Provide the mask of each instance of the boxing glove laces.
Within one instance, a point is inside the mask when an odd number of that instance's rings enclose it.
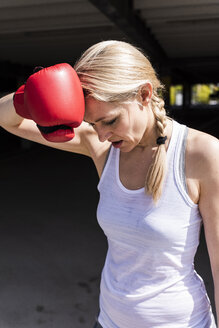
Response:
[[[72,66],[66,63],[56,65],[41,69],[33,74],[27,79],[26,83],[17,90],[14,95],[14,106],[17,114],[25,118],[33,120],[36,124],[43,137],[47,140],[53,142],[65,142],[71,140],[74,136],[74,128],[78,127],[83,121],[85,106],[83,90],[78,76]]]

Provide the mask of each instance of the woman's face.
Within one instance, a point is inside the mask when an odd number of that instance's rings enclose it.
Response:
[[[88,98],[86,101],[86,106],[84,120],[93,126],[98,135],[100,141],[102,142],[107,141],[111,142],[114,147],[119,148],[124,152],[128,152],[138,145],[142,143],[144,137],[145,140],[145,134],[148,122],[148,116],[146,108],[142,106],[135,100],[128,102],[130,103],[122,104],[108,103],[96,100],[92,98]]]

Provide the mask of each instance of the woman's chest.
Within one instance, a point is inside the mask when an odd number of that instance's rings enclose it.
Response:
[[[160,201],[158,205],[154,207],[153,200],[145,194],[144,189],[133,194],[131,193],[121,192],[118,187],[112,189],[108,186],[104,191],[100,189],[100,199],[97,211],[97,218],[100,225],[107,237],[112,240],[122,243],[127,243],[131,246],[149,247],[161,245],[166,248],[176,246],[176,247],[185,245],[185,243],[192,245],[197,245],[199,236],[200,221],[195,209],[191,209],[185,205],[180,196],[168,197],[168,195]]]
[[[146,178],[149,168],[152,163],[152,152],[148,153],[142,153],[135,155],[128,156],[121,153],[120,155],[119,168],[118,167],[119,173],[119,178],[123,186],[128,189],[132,190],[136,190],[144,187],[145,185]]]

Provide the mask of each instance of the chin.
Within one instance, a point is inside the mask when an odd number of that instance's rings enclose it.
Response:
[[[121,147],[120,151],[126,153],[130,152],[136,147],[133,145],[128,145],[124,147]]]

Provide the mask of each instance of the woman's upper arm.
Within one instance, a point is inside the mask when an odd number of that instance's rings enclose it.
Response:
[[[0,99],[0,126],[9,132],[22,138],[26,139],[51,147],[71,152],[82,154],[88,156],[92,158],[96,166],[99,175],[101,174],[105,161],[109,148],[110,144],[106,140],[104,143],[99,141],[97,134],[93,128],[86,123],[84,121],[78,128],[74,129],[75,135],[73,139],[67,142],[60,143],[50,142],[43,138],[34,121],[26,119],[24,119],[20,116],[16,114],[15,109],[13,105],[13,93],[12,93]]]
[[[88,156],[90,156],[90,151],[87,146],[89,145],[86,141],[87,137],[95,138],[92,134],[91,128],[83,121],[79,128],[74,129],[75,135],[73,139],[67,142],[57,143],[53,142],[49,142],[43,138],[34,121],[26,119],[23,119],[19,125],[9,126],[1,126],[9,132],[22,138],[30,140],[44,145],[62,150],[78,153]]]
[[[219,272],[219,257],[218,253],[219,245],[219,141],[213,137],[207,136],[204,140],[203,138],[202,149],[203,159],[200,168],[200,190],[199,209],[203,219],[205,233],[208,250],[212,268],[212,272]]]
[[[79,127],[74,130],[75,136],[71,141],[62,143],[57,143],[49,142],[43,138],[36,125],[34,121],[28,119],[24,119],[16,113],[13,103],[14,92],[5,96],[0,99],[0,124],[2,128],[13,134],[32,141],[36,142],[55,148],[68,151],[80,153],[85,155],[90,156],[90,151],[87,147],[91,146],[93,141],[95,144],[95,137],[97,141],[97,136],[95,136],[95,132],[88,124],[83,122],[80,127]],[[92,139],[91,143],[86,143],[86,135]]]

